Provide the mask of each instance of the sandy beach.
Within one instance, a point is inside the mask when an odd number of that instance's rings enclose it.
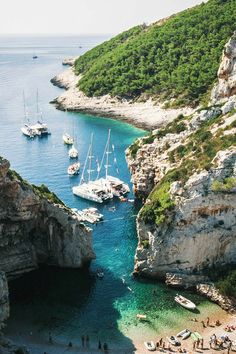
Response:
[[[217,348],[212,350],[209,345],[210,336],[214,334],[218,337],[225,336],[227,335],[232,341],[236,340],[236,329],[229,332],[225,331],[225,326],[236,326],[236,316],[224,312],[219,308],[210,318],[209,325],[204,328],[202,322],[203,321],[206,326],[207,321],[207,317],[201,316],[200,317],[196,316],[197,322],[193,322],[194,316],[194,312],[192,318],[185,323],[186,328],[194,332],[196,331],[201,334],[204,340],[203,349],[197,349],[193,350],[193,341],[191,337],[181,341],[181,348],[186,350],[189,353],[207,353],[211,354],[216,352],[227,353],[227,350]],[[26,331],[20,332],[18,327],[13,335],[9,336],[11,340],[18,345],[27,346],[32,354],[60,354],[68,352],[74,354],[84,354],[86,353],[93,354],[105,352],[102,350],[98,350],[98,341],[90,340],[88,347],[83,347],[80,338],[72,342],[72,347],[67,346],[70,343],[63,343],[52,335],[53,343],[49,343],[48,339],[41,336],[39,332],[24,332]],[[113,344],[108,351],[109,354],[129,354],[133,353],[140,354],[145,354],[149,352],[144,346],[143,342],[136,332],[136,334],[131,335],[133,344],[136,350],[120,348],[118,343],[115,349]],[[149,338],[146,340],[152,340],[156,342],[162,338],[165,343],[165,350],[156,350],[156,352],[164,353],[168,354],[178,352],[178,347],[172,346],[168,347],[168,343],[166,337],[176,333],[172,330],[165,330],[157,335],[153,338]],[[215,324],[216,320],[220,321],[221,325],[217,326]]]
[[[54,84],[67,90],[53,101],[57,108],[64,110],[68,110],[86,113],[106,117],[119,119],[130,123],[140,128],[151,130],[159,127],[175,119],[179,114],[190,115],[194,111],[192,108],[188,107],[176,109],[165,109],[160,105],[154,104],[151,99],[142,103],[136,103],[126,100],[119,100],[109,95],[107,95],[100,97],[86,97],[83,92],[78,89],[77,84],[81,77],[75,75],[72,67],[70,67],[61,74],[57,75],[50,81]]]

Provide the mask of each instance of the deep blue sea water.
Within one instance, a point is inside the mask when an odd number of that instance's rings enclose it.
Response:
[[[124,348],[133,348],[132,340],[137,338],[141,341],[169,327],[179,327],[193,315],[178,307],[173,300],[175,291],[167,289],[164,285],[149,281],[135,281],[131,275],[134,264],[134,256],[137,240],[135,225],[135,216],[138,211],[138,207],[129,203],[114,201],[104,205],[98,205],[100,212],[104,214],[104,222],[93,227],[94,248],[98,258],[92,263],[90,270],[68,270],[48,269],[26,275],[17,288],[17,282],[9,289],[16,294],[17,301],[12,303],[11,312],[7,333],[11,337],[25,337],[30,331],[45,341],[50,330],[55,340],[62,343],[70,341],[78,342],[81,334],[89,334],[92,341],[102,340]],[[38,184],[44,183],[70,207],[83,208],[92,205],[74,196],[71,191],[72,186],[78,184],[80,176],[69,178],[66,172],[69,163],[67,147],[61,142],[63,132],[75,133],[79,152],[79,160],[83,164],[87,152],[90,134],[94,132],[95,157],[101,157],[109,128],[112,132],[112,142],[115,147],[121,178],[130,184],[130,176],[125,160],[125,150],[135,138],[142,136],[146,133],[125,123],[110,119],[81,114],[57,111],[49,102],[63,91],[49,83],[52,77],[63,70],[61,63],[65,57],[79,55],[106,39],[106,37],[0,37],[0,154],[10,160],[12,167],[31,183]],[[53,134],[47,138],[29,140],[21,135],[20,128],[24,121],[22,93],[24,89],[30,116],[34,120],[36,107],[36,92],[37,88],[39,92],[39,101],[44,117]],[[199,306],[200,312],[196,317],[216,310],[216,306],[209,303],[197,295],[189,295]],[[150,321],[143,324],[136,320],[136,313],[146,313]],[[104,280],[96,279],[95,272],[98,267],[103,267],[105,274]],[[31,59],[36,53],[38,60]],[[110,209],[115,206],[115,211]]]

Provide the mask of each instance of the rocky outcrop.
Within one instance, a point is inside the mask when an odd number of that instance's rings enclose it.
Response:
[[[75,62],[78,57],[68,57],[70,58],[66,58],[62,61],[62,65],[69,66],[73,66]]]
[[[135,102],[131,100],[123,99],[106,95],[99,97],[87,97],[78,87],[78,83],[82,76],[75,75],[73,66],[51,79],[51,82],[58,87],[68,90],[52,101],[58,109],[81,112],[102,116],[117,118],[131,123],[141,128],[152,129],[159,127],[171,121],[179,114],[189,114],[194,111],[192,108],[188,107],[176,109],[165,109],[161,103],[154,102],[150,99],[143,102]]]
[[[3,289],[3,298],[0,291],[0,322],[8,316],[7,289],[4,273],[8,280],[19,276],[37,268],[42,264],[76,268],[92,260],[95,256],[92,247],[92,239],[91,230],[81,223],[75,215],[63,203],[59,204],[60,200],[45,187],[35,187],[22,180],[21,177],[9,169],[10,165],[7,160],[1,158],[0,163],[0,269],[1,273],[0,289]]]
[[[222,295],[216,287],[212,284],[206,284],[202,283],[204,284],[198,284],[197,286],[197,290],[200,294],[205,296],[211,301],[216,303],[222,308],[228,312],[235,314],[236,312],[236,303],[235,299],[230,298]]]
[[[236,31],[226,45],[223,54],[221,63],[218,72],[218,83],[214,88],[212,92],[212,104],[223,102],[232,96],[236,95]],[[235,103],[236,101],[234,96]]]
[[[151,277],[165,279],[167,273],[201,274],[202,272],[210,267],[236,263],[236,190],[235,188],[222,192],[213,190],[213,181],[223,181],[229,177],[236,178],[236,147],[232,147],[231,149],[219,152],[214,160],[214,167],[207,171],[205,170],[199,173],[195,173],[188,179],[186,183],[176,182],[172,183],[170,189],[171,197],[174,202],[175,206],[169,215],[168,222],[164,222],[159,225],[145,224],[140,215],[137,224],[139,243],[136,254],[135,273]]]

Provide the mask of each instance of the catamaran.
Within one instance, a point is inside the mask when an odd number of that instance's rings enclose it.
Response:
[[[47,124],[43,122],[43,116],[42,112],[39,108],[39,100],[38,95],[38,91],[37,89],[36,96],[36,102],[37,112],[36,110],[37,123],[36,123],[33,125],[31,125],[31,129],[33,129],[36,133],[36,135],[40,136],[44,136],[52,134],[51,133],[47,126]]]
[[[80,184],[79,185],[72,188],[73,194],[80,197],[94,202],[101,203],[112,198],[113,196],[111,192],[107,189],[105,185],[103,185],[97,181],[92,181],[91,178],[92,174],[95,170],[92,170],[92,159],[94,158],[93,153],[93,134],[91,134],[91,139],[88,151],[83,169],[81,177]],[[88,180],[86,183],[85,176],[85,170],[87,166],[88,164],[88,171],[87,169],[88,176]]]
[[[25,101],[25,95],[23,91],[23,96],[24,112],[24,118],[27,123],[26,122],[22,128],[21,126],[21,130],[24,135],[30,138],[34,138],[36,134],[36,131],[30,126],[30,122],[28,112]]]
[[[108,173],[110,165],[109,164],[109,156],[112,152],[110,149],[110,139],[111,133],[110,128],[108,132],[108,137],[100,165],[97,161],[97,176],[95,180],[91,180],[91,173],[95,171],[92,168],[92,159],[95,157],[92,155],[93,143],[93,133],[91,136],[91,140],[89,148],[81,178],[80,185],[72,188],[74,194],[82,198],[93,201],[99,203],[103,203],[103,202],[111,199],[115,196],[120,197],[126,194],[130,191],[129,186],[122,181],[118,178],[109,175]],[[87,172],[88,172],[88,180],[89,181],[85,182],[84,175],[87,164],[89,165]],[[104,164],[105,170],[105,177],[100,177],[100,175]],[[113,154],[114,152],[114,146],[112,146]]]

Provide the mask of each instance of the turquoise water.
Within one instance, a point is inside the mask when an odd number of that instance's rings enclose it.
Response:
[[[132,275],[137,238],[135,227],[135,216],[139,210],[137,205],[114,201],[104,205],[99,205],[100,212],[104,214],[104,222],[93,228],[94,247],[97,258],[92,264],[90,270],[67,270],[53,269],[41,270],[27,275],[22,279],[12,284],[10,289],[13,300],[7,332],[9,336],[16,336],[15,327],[21,328],[20,336],[27,332],[30,327],[43,339],[47,339],[48,331],[52,331],[54,338],[60,342],[77,341],[81,334],[89,334],[93,341],[99,339],[126,348],[133,348],[132,340],[138,337],[140,341],[170,327],[180,327],[185,320],[194,315],[180,308],[173,302],[174,291],[154,282],[133,280]],[[135,138],[142,136],[146,133],[125,123],[105,118],[98,118],[93,116],[59,111],[48,103],[63,91],[50,84],[50,79],[64,69],[60,63],[64,57],[78,55],[105,39],[97,37],[6,38],[0,36],[0,117],[1,121],[0,138],[0,154],[11,161],[12,168],[16,169],[24,178],[35,184],[44,183],[62,199],[69,207],[84,208],[91,204],[72,195],[71,187],[77,184],[80,177],[69,178],[66,172],[68,165],[67,147],[62,144],[62,133],[75,131],[81,163],[85,160],[90,134],[94,132],[95,157],[100,157],[103,151],[108,129],[112,129],[112,141],[115,147],[121,178],[130,184],[130,176],[125,160],[125,150]],[[24,90],[31,115],[35,113],[35,96],[37,87],[39,91],[40,103],[46,120],[52,132],[48,138],[29,140],[21,135],[20,127],[23,123],[23,112],[22,91]],[[216,307],[195,294],[190,297],[199,305],[200,313],[195,316],[215,311]],[[150,322],[143,324],[136,320],[136,313],[146,313]],[[105,274],[104,280],[96,279],[95,272],[98,267],[103,267]],[[38,54],[38,60],[32,60],[32,54]]]

